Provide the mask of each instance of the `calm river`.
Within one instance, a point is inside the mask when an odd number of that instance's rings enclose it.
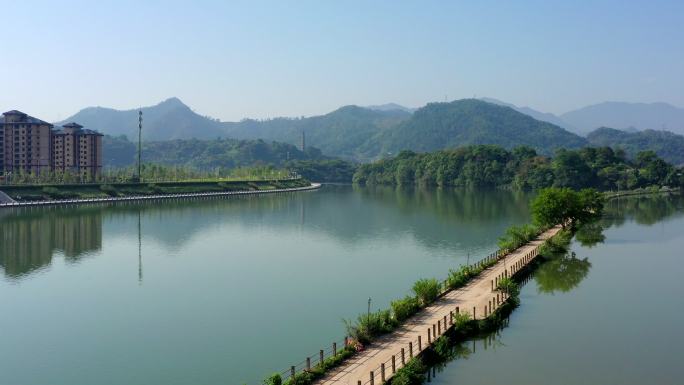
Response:
[[[326,186],[321,191],[220,200],[0,211],[0,311],[0,385],[89,385],[93,384],[162,385],[259,384],[267,374],[286,369],[344,336],[343,320],[366,311],[370,296],[372,309],[388,306],[390,300],[407,294],[413,282],[420,277],[446,277],[448,269],[496,250],[496,238],[509,224],[527,221],[527,195],[507,192],[399,191],[390,188],[355,189],[349,186]]]
[[[422,277],[445,277],[448,269],[496,250],[496,238],[509,224],[527,222],[529,195],[503,191],[475,192],[327,186],[316,192],[220,200],[0,211],[0,385],[88,385],[93,384],[162,385],[258,384],[269,373],[283,370],[343,337],[343,320],[366,311],[369,296],[372,308],[386,307],[391,299],[405,295],[415,280]],[[495,336],[459,347],[460,357],[443,366],[434,381],[446,384],[613,383],[677,383],[683,376],[679,349],[684,343],[684,314],[677,298],[684,288],[680,254],[684,248],[682,199],[678,198],[623,200],[622,206],[611,204],[603,241],[590,247],[574,243],[575,258],[565,257],[544,265],[522,291],[522,306],[513,313],[508,327]],[[598,236],[588,234],[585,244]]]

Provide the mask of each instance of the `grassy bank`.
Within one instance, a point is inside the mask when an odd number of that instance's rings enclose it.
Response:
[[[4,192],[16,201],[35,201],[69,199],[82,199],[115,197],[138,196],[165,194],[180,194],[214,192],[245,191],[270,190],[275,189],[303,187],[311,185],[309,181],[304,179],[286,180],[230,181],[223,180],[217,181],[160,182],[156,183],[124,183],[102,184],[57,184],[14,186],[0,186],[0,191]]]

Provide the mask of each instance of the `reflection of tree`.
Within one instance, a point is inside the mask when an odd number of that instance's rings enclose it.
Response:
[[[575,234],[575,238],[579,241],[582,246],[591,248],[596,245],[605,241],[605,236],[603,233],[603,228],[600,223],[596,222],[595,223],[591,223],[581,226]]]
[[[573,255],[565,254],[566,255],[552,257],[549,261],[541,265],[535,273],[534,277],[537,283],[538,291],[544,293],[567,292],[577,287],[582,280],[586,277],[592,265],[587,258],[581,259],[577,258]]]
[[[15,216],[6,216],[0,223],[0,264],[3,268],[6,275],[12,277],[17,277],[50,264],[55,250],[61,250],[67,262],[76,262],[87,252],[100,249],[102,242],[102,217],[100,211],[92,211],[78,212],[70,214],[51,210],[43,210],[37,214],[25,211],[20,212]]]
[[[671,216],[683,214],[681,209],[684,204],[684,196],[678,194],[673,195],[654,195],[623,197],[609,200],[606,204],[604,209],[605,223],[609,226],[613,225],[620,226],[625,220],[633,218],[637,223],[651,225]]]

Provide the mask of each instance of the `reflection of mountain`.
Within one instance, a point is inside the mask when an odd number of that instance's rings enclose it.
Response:
[[[2,237],[0,244],[0,264],[3,268],[6,275],[12,277],[17,277],[39,268],[49,265],[55,251],[61,251],[67,261],[76,262],[87,252],[101,249],[102,241],[102,213],[98,211],[79,212],[72,214],[63,212],[57,213],[51,209],[43,211],[27,211],[18,216],[7,215],[0,222],[0,230]]]

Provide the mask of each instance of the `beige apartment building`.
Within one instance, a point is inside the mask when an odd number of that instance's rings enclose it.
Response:
[[[57,130],[53,130],[53,125],[19,111],[14,110],[3,113],[0,119],[0,176],[6,177],[12,173],[25,172],[39,173],[45,171],[65,171],[74,172],[87,177],[100,175],[102,165],[102,134],[95,131],[85,129],[76,123],[70,123]]]
[[[87,176],[99,175],[102,167],[102,134],[95,131],[84,129],[81,125],[72,122],[63,126],[62,129],[52,131],[52,166],[54,170],[77,172],[82,175]]]

